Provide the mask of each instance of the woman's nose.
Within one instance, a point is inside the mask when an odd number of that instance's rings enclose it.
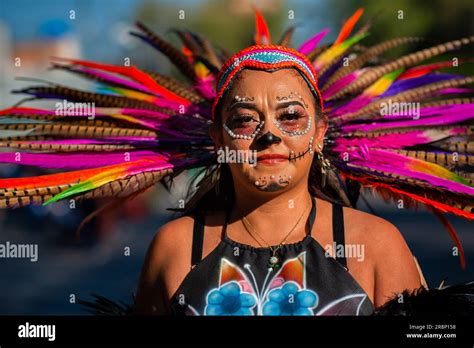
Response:
[[[267,131],[267,132],[258,138],[256,142],[258,144],[256,145],[265,146],[269,146],[273,144],[277,144],[281,142],[282,140],[281,138],[275,135],[269,131]]]

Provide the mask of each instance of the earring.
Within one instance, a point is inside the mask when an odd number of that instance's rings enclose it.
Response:
[[[211,183],[214,183],[214,191],[216,196],[219,196],[220,192],[220,190],[219,186],[220,180],[219,180],[221,176],[222,167],[221,163],[217,162],[216,165],[215,170],[209,175],[211,175],[210,178]]]
[[[321,170],[321,187],[325,187],[327,179],[327,173],[329,169],[330,171],[331,165],[330,161],[326,158],[324,156],[323,152],[321,151],[322,147],[319,143],[318,146],[319,150],[320,149],[317,154],[318,159]]]

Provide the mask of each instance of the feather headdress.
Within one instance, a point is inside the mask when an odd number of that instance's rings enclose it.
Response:
[[[223,49],[214,46],[205,38],[190,31],[176,31],[184,46],[176,48],[142,24],[137,22],[137,32],[131,33],[163,53],[189,81],[184,83],[166,75],[137,68],[111,65],[72,59],[54,58],[53,67],[94,80],[101,88],[101,92],[90,92],[56,84],[32,86],[15,92],[29,95],[34,99],[58,99],[64,105],[53,110],[17,106],[0,111],[0,162],[55,170],[57,173],[31,177],[0,179],[0,208],[13,208],[33,204],[49,204],[62,199],[90,199],[102,197],[128,197],[184,170],[204,166],[216,155],[207,129],[212,122],[212,108],[218,93],[216,85],[219,74],[228,66],[228,56]],[[331,45],[319,46],[327,32],[327,28],[309,38],[297,50],[311,65],[308,71],[314,71],[318,76],[316,88],[322,99],[329,123],[324,153],[330,161],[337,176],[332,176],[328,184],[343,187],[353,205],[360,189],[369,187],[386,199],[403,199],[407,206],[421,205],[436,213],[462,251],[453,228],[443,214],[449,213],[469,219],[474,219],[474,193],[472,168],[474,103],[469,85],[474,82],[474,77],[437,71],[451,65],[450,61],[425,63],[429,59],[460,49],[474,41],[472,36],[440,44],[390,60],[382,58],[385,52],[399,46],[420,42],[419,38],[407,37],[390,39],[370,47],[355,48],[368,34],[368,25],[351,35],[363,12],[359,9],[343,26],[336,40]],[[256,11],[257,30],[253,41],[260,46],[271,45],[269,30],[262,16]],[[288,53],[293,29],[289,28],[273,49]],[[77,113],[77,103],[94,104],[94,118],[83,110]]]

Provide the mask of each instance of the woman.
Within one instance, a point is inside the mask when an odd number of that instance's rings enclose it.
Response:
[[[318,198],[307,183],[316,181],[310,169],[321,153],[328,123],[321,106],[321,98],[311,63],[296,51],[278,46],[253,46],[237,54],[223,67],[218,84],[218,95],[214,107],[215,117],[209,133],[216,147],[237,151],[256,151],[257,163],[228,163],[232,181],[221,189],[233,191],[229,204],[218,203],[210,213],[199,211],[169,222],[159,230],[149,249],[143,269],[136,301],[139,313],[154,314],[182,313],[209,315],[293,315],[338,314],[366,315],[398,293],[420,287],[420,279],[414,259],[400,233],[393,225],[378,217]],[[336,255],[344,244],[351,247],[341,249],[363,251],[357,255]],[[262,52],[276,54],[276,63],[269,63],[258,55]],[[230,64],[239,59],[235,67]]]
[[[295,50],[289,48],[292,30],[285,31],[277,46],[273,46],[264,20],[257,11],[255,44],[231,57],[204,37],[189,31],[177,31],[183,43],[181,51],[138,22],[135,35],[164,53],[188,80],[189,84],[155,72],[142,71],[133,66],[119,66],[62,58],[53,66],[99,82],[101,92],[88,92],[53,84],[29,87],[19,91],[37,99],[68,100],[66,115],[56,110],[14,106],[0,112],[5,121],[0,128],[1,145],[0,162],[60,170],[52,175],[0,179],[0,209],[35,204],[49,204],[67,198],[70,206],[84,199],[117,197],[98,211],[113,207],[186,170],[205,167],[206,174],[184,208],[185,215],[161,227],[149,249],[137,294],[137,313],[220,315],[367,315],[393,297],[383,313],[410,313],[413,301],[401,309],[391,305],[409,297],[421,281],[413,257],[396,228],[380,218],[354,210],[360,190],[367,187],[407,208],[421,204],[436,215],[448,229],[459,252],[460,265],[466,265],[462,247],[444,212],[474,220],[470,139],[473,99],[451,97],[466,90],[458,88],[474,81],[457,74],[438,74],[437,70],[451,65],[451,61],[420,65],[424,61],[474,42],[473,37],[450,41],[387,61],[383,56],[387,50],[418,41],[414,38],[393,38],[370,47],[354,45],[366,36],[369,24],[350,35],[363,10],[358,10],[343,26],[336,40],[330,45],[318,46],[328,30],[315,34]],[[417,104],[416,114],[401,114],[390,107],[408,103]],[[95,106],[94,118],[83,111],[92,102]],[[466,286],[456,288],[459,294],[467,294]],[[437,299],[437,290],[428,292]],[[405,289],[402,297],[394,297]]]

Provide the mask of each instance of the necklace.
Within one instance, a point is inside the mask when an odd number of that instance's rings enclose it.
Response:
[[[302,218],[305,214],[309,207],[309,202],[307,206],[291,230],[290,230],[279,244],[275,246],[272,246],[260,235],[246,218],[245,216],[242,217],[242,221],[244,226],[246,230],[253,239],[257,242],[259,246],[263,247],[262,245],[255,236],[255,235],[259,237],[267,246],[271,251],[271,256],[269,259],[268,265],[273,269],[281,267],[281,261],[277,254],[278,250],[283,246],[291,234],[299,224]],[[253,233],[249,230],[249,226],[253,232]]]

